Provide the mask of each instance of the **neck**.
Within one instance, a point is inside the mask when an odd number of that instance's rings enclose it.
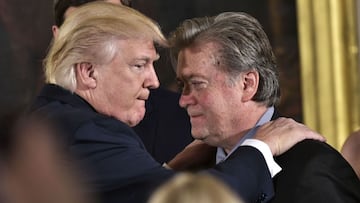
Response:
[[[230,153],[238,144],[241,139],[253,128],[254,128],[257,123],[265,113],[266,112],[268,108],[265,106],[256,106],[256,108],[247,108],[251,110],[249,110],[241,115],[249,115],[247,116],[242,116],[241,122],[237,124],[237,130],[232,134],[227,136],[227,138],[223,141],[221,146],[224,150],[226,153]]]

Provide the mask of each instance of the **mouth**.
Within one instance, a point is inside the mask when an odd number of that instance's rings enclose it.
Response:
[[[186,107],[187,113],[189,116],[190,117],[198,117],[203,115],[203,114],[199,108],[198,110],[190,107],[188,107],[187,109]]]
[[[202,116],[202,114],[200,113],[188,112],[189,117],[192,118],[197,118]]]
[[[148,91],[140,95],[139,96],[137,99],[140,100],[144,100],[144,101],[148,100],[150,92]]]
[[[149,98],[147,97],[138,97],[137,99],[140,100],[145,101]]]
[[[198,114],[189,114],[189,117],[194,118],[200,117],[202,115]]]

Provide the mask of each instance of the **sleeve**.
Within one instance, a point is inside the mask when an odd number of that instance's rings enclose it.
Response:
[[[173,176],[174,172],[170,170],[165,169],[161,164],[156,162],[146,150],[141,141],[131,128],[124,126],[94,123],[90,122],[80,127],[76,132],[74,142],[71,146],[71,150],[79,157],[87,168],[91,169],[90,173],[87,179],[103,197],[101,200],[109,202],[144,202],[155,188]],[[260,199],[270,199],[273,195],[273,191],[271,177],[264,158],[260,151],[253,147],[247,146],[241,146],[224,162],[206,171],[221,179],[237,192],[246,202],[255,202]]]
[[[259,140],[253,139],[247,139],[240,145],[245,146],[252,146],[259,150],[262,154],[264,157],[268,168],[271,175],[271,177],[273,177],[281,171],[281,167],[276,163],[274,159],[270,149],[268,145],[265,143]]]
[[[76,133],[74,141],[71,146],[70,151],[77,156],[81,163],[81,167],[87,172],[85,179],[100,196],[101,202],[146,202],[146,200],[153,190],[172,176],[174,172],[166,169],[156,162],[146,150],[137,136],[129,127],[125,126],[120,127],[114,126],[105,128],[97,123],[87,123],[79,128]]]
[[[273,197],[274,193],[272,181],[271,176],[268,169],[264,158],[260,151],[253,147],[249,146],[239,146],[231,155],[226,161],[220,163],[213,168],[207,171],[218,177],[230,186],[234,191],[238,193],[241,198],[247,202],[265,202],[269,200]]]

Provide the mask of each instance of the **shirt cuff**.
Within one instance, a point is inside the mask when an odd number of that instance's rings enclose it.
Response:
[[[172,170],[170,166],[165,162],[162,164],[162,168],[163,167],[167,169]]]
[[[247,139],[240,145],[243,146],[251,146],[257,149],[261,152],[264,157],[270,173],[271,175],[271,177],[273,177],[281,171],[282,169],[275,161],[269,147],[266,143],[256,139]]]

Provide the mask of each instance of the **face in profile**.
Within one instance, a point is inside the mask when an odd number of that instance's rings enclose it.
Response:
[[[145,114],[145,100],[147,100],[149,96],[149,88],[156,88],[159,86],[159,82],[155,72],[153,64],[159,57],[157,53],[152,40],[142,39],[127,39],[125,40],[118,40],[118,51],[113,60],[108,64],[96,68],[95,76],[97,82],[96,87],[94,90],[94,95],[96,99],[95,103],[95,107],[98,111],[107,115],[112,116],[124,122],[130,126],[134,126],[142,120]]]
[[[226,139],[224,136],[234,135],[237,128],[240,122],[239,117],[241,109],[242,94],[243,94],[241,82],[237,81],[229,82],[229,78],[227,74],[218,67],[217,62],[216,53],[217,47],[215,43],[210,42],[191,46],[181,50],[178,56],[177,77],[183,88],[182,94],[179,101],[180,106],[186,109],[190,118],[192,129],[192,134],[194,138],[202,140],[211,145],[219,146],[221,141]]]

